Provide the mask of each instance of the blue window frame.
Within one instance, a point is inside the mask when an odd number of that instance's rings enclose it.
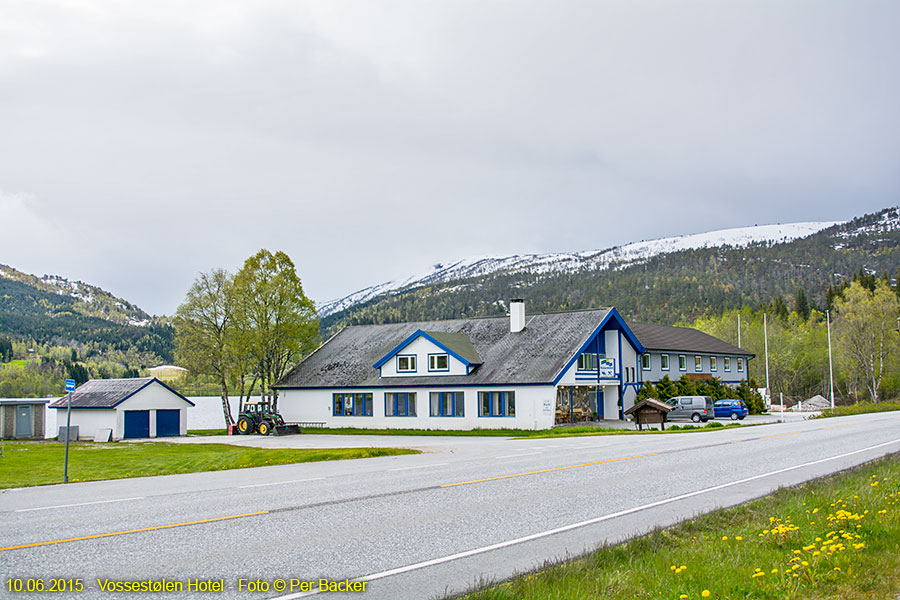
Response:
[[[445,372],[449,371],[449,355],[446,353],[442,353],[438,354],[428,354],[428,372]]]
[[[577,366],[577,370],[582,371],[597,371],[599,362],[597,353],[585,352],[578,357]],[[605,355],[599,355],[599,358],[603,358]]]
[[[669,354],[661,354],[660,359],[661,371],[669,371],[669,362],[670,358]]]
[[[416,417],[416,392],[385,392],[385,416]]]
[[[399,373],[416,372],[417,368],[416,361],[416,355],[398,355],[396,358],[396,371]]]
[[[717,371],[717,357],[713,356],[709,356],[710,366],[710,371],[713,372]]]
[[[744,368],[743,363],[743,359],[741,358],[737,358],[737,371],[739,372],[743,372]]]
[[[724,371],[729,372],[731,371],[731,362],[730,357],[723,357],[723,365]]]
[[[333,393],[333,416],[373,416],[373,393]]]
[[[515,391],[498,391],[496,392],[478,392],[479,402],[479,417],[515,417]]]
[[[465,408],[464,392],[430,392],[430,415],[437,417],[463,417]]]
[[[642,369],[646,371],[651,370],[652,366],[651,359],[651,355],[648,353],[642,355]]]
[[[699,355],[695,355],[695,371],[698,372],[702,371],[702,357]]]
[[[679,355],[679,370],[681,371],[685,371],[687,370],[686,363],[686,355]]]

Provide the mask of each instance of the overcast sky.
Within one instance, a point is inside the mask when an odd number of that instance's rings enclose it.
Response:
[[[589,1],[455,1],[1,0],[0,5],[0,262],[34,274],[53,273],[99,285],[155,314],[172,314],[197,273],[221,266],[234,271],[261,247],[286,251],[295,262],[308,295],[319,303],[379,282],[415,274],[438,262],[479,255],[597,249],[632,241],[760,223],[845,219],[900,203],[900,1]]]

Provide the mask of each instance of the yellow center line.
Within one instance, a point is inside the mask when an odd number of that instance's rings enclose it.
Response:
[[[492,481],[558,471],[621,461],[654,456],[658,455],[658,452],[649,454],[626,457],[572,465],[514,474],[486,478],[462,482],[445,484],[438,487],[444,488],[470,484]]]
[[[825,427],[822,429],[833,429],[837,428],[846,427],[862,424],[873,422],[870,420],[866,421],[864,421],[852,423],[848,423],[839,425]]]
[[[794,431],[796,432],[789,432],[777,434],[766,436],[762,436],[757,439],[769,439],[783,436],[796,435],[804,432]]]
[[[227,516],[194,521],[163,525],[149,527],[137,529],[114,532],[91,535],[71,538],[26,544],[0,548],[0,551],[19,549],[65,543],[70,542],[101,538],[143,532],[214,522],[267,514],[271,511],[262,511],[250,513]]]

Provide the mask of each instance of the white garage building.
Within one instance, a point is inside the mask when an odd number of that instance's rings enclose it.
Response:
[[[112,439],[147,438],[185,435],[187,431],[187,408],[195,404],[154,377],[121,379],[91,380],[78,387],[72,395],[71,425],[79,427],[79,438],[93,438],[103,429],[112,429]],[[67,396],[52,403],[49,408],[57,409],[57,421],[62,427],[66,421]]]

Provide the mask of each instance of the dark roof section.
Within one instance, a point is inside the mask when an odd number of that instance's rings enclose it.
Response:
[[[629,321],[628,325],[645,347],[649,350],[665,350],[714,354],[724,354],[754,357],[754,354],[701,331],[689,328],[640,323]]]
[[[664,413],[668,413],[675,408],[670,405],[655,399],[650,399],[648,398],[636,404],[629,409],[625,410],[623,414],[629,415],[637,412],[646,406],[651,407]]]
[[[314,388],[387,387],[429,385],[473,385],[550,383],[566,363],[580,348],[607,315],[610,309],[541,314],[530,317],[523,332],[510,333],[508,317],[483,318],[357,326],[346,327],[306,358],[273,387],[280,388]],[[468,338],[482,365],[468,376],[411,376],[380,378],[372,365],[420,328],[437,339],[443,334],[457,334]]]
[[[78,387],[72,394],[72,408],[87,409],[111,409],[132,396],[141,390],[155,382],[177,395],[193,407],[192,402],[159,380],[153,377],[143,378],[111,379],[91,380]],[[67,408],[68,397],[65,396],[50,404],[50,408]]]
[[[449,349],[460,356],[473,365],[478,365],[483,364],[483,361],[472,343],[471,339],[467,335],[462,333],[458,333],[431,331],[424,331],[429,335]]]

